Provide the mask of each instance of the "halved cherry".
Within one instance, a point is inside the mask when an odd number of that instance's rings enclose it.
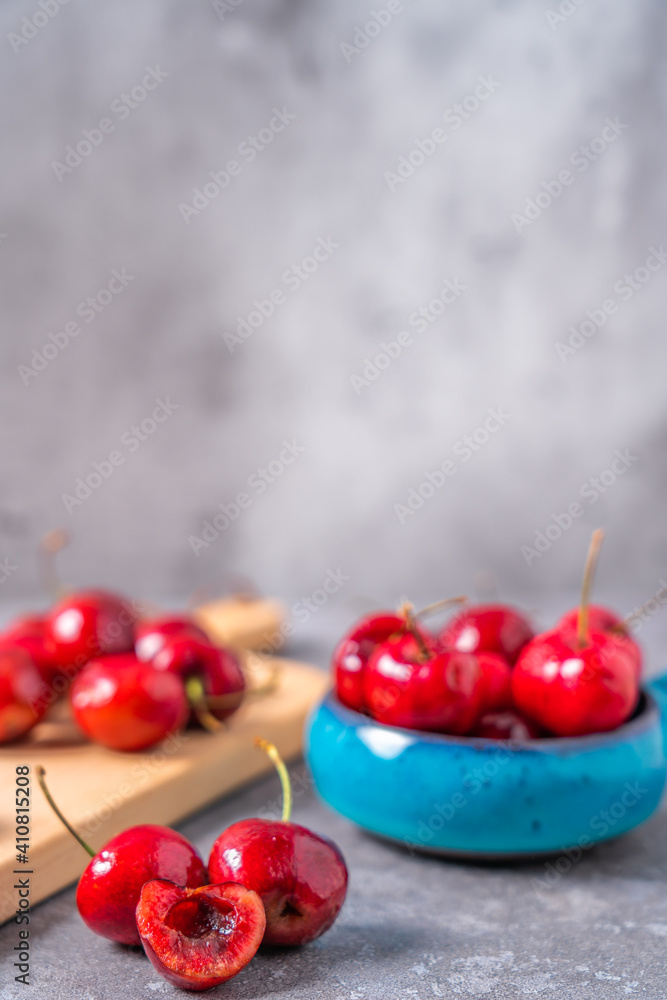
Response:
[[[197,991],[210,989],[230,979],[243,969],[256,953],[264,934],[266,923],[264,906],[258,894],[233,881],[192,889],[184,888],[166,880],[156,878],[143,886],[136,910],[137,927],[146,953],[154,967],[169,982],[182,988]]]

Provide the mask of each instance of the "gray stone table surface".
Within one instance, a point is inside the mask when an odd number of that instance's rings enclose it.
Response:
[[[431,1000],[442,997],[516,998],[530,996],[603,1000],[636,994],[649,1000],[665,1000],[664,956],[667,939],[667,805],[639,830],[591,850],[556,879],[546,861],[488,866],[448,861],[410,853],[365,834],[321,804],[312,793],[303,763],[291,768],[296,781],[294,820],[335,838],[347,858],[351,878],[348,898],[338,923],[322,939],[303,949],[260,954],[239,976],[217,991],[239,1000],[298,997],[332,1000]],[[92,935],[78,917],[72,888],[35,908],[32,918],[32,985],[29,991],[13,981],[11,951],[17,940],[17,926],[10,923],[0,929],[3,970],[0,1000],[14,1000],[25,995],[56,1000],[141,1000],[180,992],[158,977],[140,950],[125,949]],[[218,833],[233,821],[274,807],[279,794],[276,778],[266,778],[189,819],[180,828],[206,856]],[[307,646],[305,638],[297,653],[322,664],[329,652],[322,640]],[[664,629],[655,622],[647,646],[655,653]]]

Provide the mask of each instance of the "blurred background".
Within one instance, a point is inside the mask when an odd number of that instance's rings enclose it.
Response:
[[[34,549],[43,532],[62,525],[74,539],[61,564],[70,584],[97,584],[177,603],[199,587],[224,590],[247,582],[291,604],[302,636],[316,633],[334,612],[342,617],[407,596],[419,603],[459,593],[520,599],[539,613],[574,602],[592,527],[608,529],[596,594],[627,612],[652,600],[647,629],[659,627],[667,552],[665,530],[667,209],[664,173],[667,88],[667,8],[655,0],[458,0],[378,0],[374,3],[286,0],[3,1],[0,8],[3,163],[0,197],[0,291],[3,307],[0,532],[2,606],[43,600]]]

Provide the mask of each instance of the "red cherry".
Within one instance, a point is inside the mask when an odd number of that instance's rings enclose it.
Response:
[[[167,827],[149,824],[130,827],[113,838],[96,854],[69,824],[56,805],[46,785],[44,768],[39,766],[36,770],[38,782],[49,804],[62,823],[92,858],[80,879],[76,894],[77,905],[82,919],[92,931],[113,941],[135,946],[141,943],[136,924],[135,913],[142,887],[148,880],[159,878],[169,879],[191,888],[206,885],[207,873],[200,856],[193,846],[179,833]]]
[[[332,841],[290,821],[291,805],[291,790],[287,771],[275,748],[259,739],[256,743],[266,749],[278,768],[285,796],[282,821],[271,821],[257,818],[238,821],[222,833],[214,843],[209,860],[209,873],[213,882],[238,881],[261,896],[266,912],[266,929],[263,940],[265,944],[290,946],[303,945],[317,938],[332,926],[342,906],[347,892],[348,874],[343,855]]]
[[[30,730],[39,720],[45,712],[48,702],[45,698],[45,686],[44,681],[36,666],[27,653],[19,647],[13,648],[7,647],[0,649],[0,743],[6,743],[18,738]]]
[[[95,660],[86,665],[73,684],[70,693],[72,709],[76,722],[90,739],[116,750],[141,750],[150,747],[184,725],[189,711],[183,685],[179,678],[168,672],[156,670],[153,666],[137,660],[132,652]]]
[[[363,711],[366,707],[363,698],[363,674],[369,658],[375,647],[395,633],[403,633],[406,629],[406,619],[392,612],[377,612],[361,619],[340,641],[333,654],[332,665],[337,695],[342,704],[357,711]]]
[[[32,660],[46,683],[51,684],[61,673],[56,657],[55,648],[46,635],[45,625],[46,621],[45,616],[37,615],[27,615],[13,621],[0,637],[0,647],[19,647],[25,650]]]
[[[508,710],[500,712],[491,712],[483,715],[476,724],[471,735],[491,739],[522,741],[537,738],[540,734],[540,729],[535,723],[513,711]]]
[[[641,648],[630,636],[627,625],[624,619],[611,610],[601,606],[590,604],[588,608],[588,627],[597,631],[608,633],[617,638],[619,642],[625,646],[634,659],[637,675],[641,675],[643,658]],[[556,625],[556,630],[568,631],[577,629],[580,609],[576,607],[565,613]]]
[[[591,604],[588,607],[588,626],[598,631],[606,632],[624,628],[624,623],[622,618],[614,612],[602,606]],[[576,630],[580,610],[578,606],[564,614],[558,622],[555,628],[566,630]]]
[[[52,642],[58,663],[69,676],[75,676],[88,661],[101,655],[128,652],[133,650],[135,613],[128,602],[113,594],[100,590],[92,590],[69,595],[55,606],[47,616],[45,628],[46,637]]]
[[[400,636],[391,638],[377,646],[370,658],[364,674],[364,697],[371,715],[383,724],[427,731],[462,734],[470,730],[479,711],[482,692],[481,670],[476,657],[469,653],[442,649],[432,640],[420,643],[411,632]]]
[[[200,678],[203,689],[203,695],[208,699],[229,699],[229,706],[211,709],[211,714],[220,721],[232,714],[241,703],[245,689],[245,678],[240,664],[236,656],[228,650],[215,647],[207,640],[202,640],[196,632],[183,631],[165,639],[164,644],[151,661],[153,667],[157,670],[170,672],[187,682],[188,678],[195,677]]]
[[[518,709],[558,736],[575,736],[612,730],[627,720],[636,707],[639,693],[635,662],[629,650],[608,633],[589,630],[587,645],[581,646],[575,631],[555,630],[535,637],[522,652],[512,674],[512,697]]]
[[[194,633],[200,639],[208,642],[209,638],[202,628],[191,617],[184,615],[167,615],[156,618],[143,620],[138,622],[135,629],[135,651],[138,658],[145,661],[152,660],[163,646],[166,639],[183,632]]]
[[[255,892],[233,882],[189,889],[161,879],[147,882],[142,889],[136,912],[136,922],[146,954],[157,971],[172,984],[187,990],[208,990],[232,978],[254,957],[264,934],[266,919],[261,899]]]
[[[100,935],[125,944],[141,944],[136,924],[135,913],[142,887],[149,879],[166,878],[189,887],[205,885],[208,880],[202,859],[185,837],[171,829],[156,825],[140,825],[128,829],[114,837],[94,856],[79,881],[76,896],[77,904],[81,917],[91,930]]]
[[[440,636],[443,646],[452,647],[462,652],[493,652],[502,656],[513,666],[522,648],[534,636],[534,631],[528,619],[521,613],[509,606],[500,604],[490,604],[470,607],[459,612],[445,627]]]
[[[479,652],[476,657],[481,671],[481,712],[485,714],[491,712],[500,712],[511,708],[512,703],[511,684],[511,669],[507,661],[497,654],[484,652]]]

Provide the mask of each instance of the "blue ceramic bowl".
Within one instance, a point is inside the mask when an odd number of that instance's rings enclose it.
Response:
[[[342,706],[330,693],[311,716],[307,729],[307,758],[319,795],[333,808],[368,831],[401,843],[413,850],[483,858],[504,858],[550,854],[569,849],[585,849],[597,842],[621,835],[646,820],[658,806],[667,776],[667,675],[646,686],[637,712],[630,721],[612,732],[573,738],[543,739],[509,743],[481,738],[449,736],[388,727]]]

